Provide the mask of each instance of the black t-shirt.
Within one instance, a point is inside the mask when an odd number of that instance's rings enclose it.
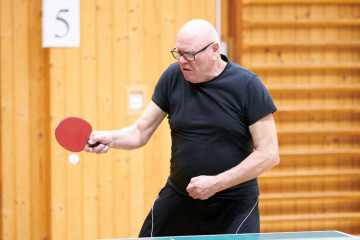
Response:
[[[192,177],[203,175],[216,175],[237,165],[254,151],[254,146],[252,138],[248,127],[272,112],[276,112],[276,108],[267,90],[257,76],[250,71],[230,61],[222,54],[222,59],[228,62],[226,67],[220,75],[208,82],[193,84],[184,78],[178,63],[171,64],[159,79],[152,97],[152,101],[168,114],[168,118],[172,138],[170,176],[168,182],[175,190],[187,195],[186,188]],[[214,196],[230,198],[250,198],[259,196],[257,178],[248,181],[220,192]]]

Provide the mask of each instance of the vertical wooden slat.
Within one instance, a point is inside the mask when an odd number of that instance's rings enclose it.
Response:
[[[216,30],[216,0],[208,1],[205,0],[204,4],[208,6],[205,9],[205,13],[202,17],[203,19],[207,19],[215,28]]]
[[[29,94],[29,61],[28,24],[28,6],[27,2],[22,1],[14,1],[13,15],[14,29],[14,39],[13,39],[15,48],[13,49],[14,59],[14,64],[13,68],[14,72],[14,91],[17,97],[14,100],[15,114],[14,118],[15,124],[15,142],[16,146],[21,146],[21,151],[15,151],[14,157],[16,174],[15,177],[15,198],[16,220],[16,238],[24,239],[31,235],[30,210],[31,201],[30,200],[31,189],[30,174],[30,148],[29,141],[30,137]]]
[[[66,185],[65,181],[66,175],[66,152],[57,143],[53,134],[51,137],[51,193],[51,239],[56,240],[66,240],[66,198],[65,194],[66,190]],[[54,129],[60,120],[65,117],[66,90],[67,86],[66,85],[64,69],[65,65],[65,52],[61,49],[51,49],[50,54],[50,100],[51,106],[50,110],[51,116],[51,128]]]
[[[42,8],[41,1],[29,1],[29,32],[32,33],[29,39],[29,58],[30,104],[30,143],[31,153],[30,157],[31,165],[30,171],[31,175],[31,221],[32,239],[50,239],[50,176],[49,172],[50,168],[49,160],[50,154],[49,148],[50,134],[49,92],[48,73],[49,69],[48,60],[48,49],[43,49],[41,45],[41,16]]]
[[[82,197],[82,165],[85,164],[84,159],[84,154],[76,153],[80,160],[78,164],[72,165],[68,160],[69,156],[73,153],[66,151],[64,162],[64,169],[66,173],[64,177],[65,185],[65,204],[66,212],[65,216],[66,226],[66,239],[71,240],[82,239],[82,230],[81,226],[82,220],[82,201],[81,203]],[[78,49],[70,48],[64,50],[65,56],[64,58],[66,65],[64,69],[65,78],[63,80],[66,86],[65,99],[66,116],[81,116],[82,90],[81,92],[82,87],[80,75],[80,66],[79,62],[80,56]]]
[[[15,138],[14,131],[15,127],[14,120],[14,100],[15,96],[14,89],[14,73],[13,69],[14,59],[13,50],[14,46],[13,35],[13,1],[7,0],[1,0],[1,15],[0,13],[1,20],[0,22],[1,26],[1,82],[1,137],[2,141],[1,150],[1,167],[2,173],[1,186],[2,202],[1,207],[2,209],[1,214],[2,221],[1,238],[5,240],[13,239],[16,237],[15,228],[16,221],[15,208],[15,164],[14,160],[15,146]]]
[[[125,86],[129,75],[128,57],[131,53],[131,49],[129,49],[129,1],[114,1],[113,9],[114,37],[114,60],[113,64],[114,78],[113,96],[114,102],[113,106],[114,124],[115,130],[125,126],[128,123],[125,121],[127,109],[125,96],[126,96]],[[130,227],[130,200],[129,196],[130,188],[130,177],[129,163],[130,157],[128,151],[117,151],[112,149],[108,151],[116,152],[114,163],[114,185],[113,189],[114,193],[114,236],[124,237],[125,236],[131,236]]]
[[[103,130],[106,130],[113,127],[113,114],[112,110],[113,98],[112,100],[113,77],[112,60],[113,62],[112,39],[112,6],[113,1],[96,1],[97,13],[96,17],[97,25],[97,49],[98,53],[97,72],[97,83],[98,95],[97,108],[99,113],[97,122],[99,127]],[[104,238],[108,238],[112,236],[113,230],[113,205],[113,191],[112,187],[113,181],[113,164],[112,157],[113,151],[112,151],[100,157],[98,189],[99,193],[99,237]]]
[[[3,210],[2,205],[3,207],[2,199],[1,197],[0,202],[0,236],[3,237],[3,233],[2,229],[3,223]],[[0,105],[2,110],[2,102],[1,95],[2,91],[1,84],[2,77],[3,75],[1,69],[2,71],[2,63],[3,59],[1,53],[0,56]],[[0,148],[0,157],[1,155],[0,162],[0,180],[1,178],[0,187],[0,194],[2,194],[2,175],[2,167],[3,163],[2,158],[2,149]],[[2,25],[0,22],[0,52],[1,52],[3,41],[2,43],[3,35],[2,29]],[[0,111],[0,128],[1,130],[2,124],[1,126],[2,120],[2,111]],[[3,22],[3,20],[1,16],[3,15],[1,11],[2,8],[0,6],[0,21]],[[1,147],[2,141],[2,135],[0,130],[0,145]],[[0,2],[1,4],[1,0]]]
[[[170,1],[164,2],[162,6],[163,8],[162,12],[163,11],[165,15],[170,15],[174,16],[174,23],[175,27],[171,33],[173,34],[170,34],[166,37],[174,37],[175,40],[176,38],[177,33],[180,29],[185,23],[193,18],[192,12],[188,10],[191,9],[191,0],[185,0],[183,1],[174,1],[176,2]],[[161,25],[162,28],[167,28],[168,23],[167,25]],[[162,37],[161,40],[166,40],[166,38]],[[175,47],[175,41],[172,46],[173,47]],[[175,37],[170,35],[175,34]],[[162,52],[163,55],[166,52]]]
[[[95,13],[96,9],[96,0],[88,0],[81,2],[80,12],[81,20],[81,63],[82,109],[81,111],[84,118],[92,124],[95,129],[96,125],[97,116],[96,111],[97,100],[96,95],[96,86],[97,72],[96,65],[98,53],[96,50],[96,33],[97,29],[96,24],[96,17]],[[98,219],[99,207],[98,203],[99,197],[97,186],[98,182],[98,162],[96,156],[89,154],[84,154],[81,164],[83,165],[82,172],[83,195],[82,200],[82,225],[83,239],[95,239],[99,237],[99,221]]]
[[[242,22],[243,15],[247,12],[243,13],[242,8],[242,1],[233,0],[229,0],[229,2],[228,7],[229,5],[228,22],[231,23],[228,27],[229,29],[229,34],[233,42],[232,46],[231,46],[233,57],[232,61],[241,64],[242,62],[242,38],[243,40],[242,33],[243,33]]]
[[[228,15],[230,10],[229,9],[229,2],[227,1],[221,1],[221,32],[220,41],[226,43],[227,49],[227,55],[230,59],[234,59],[232,55],[229,55],[231,51],[232,47],[232,40],[229,33],[229,24],[230,26],[228,19],[229,21]]]

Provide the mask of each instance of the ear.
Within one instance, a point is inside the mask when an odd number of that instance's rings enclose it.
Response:
[[[214,62],[216,59],[217,61],[217,56],[219,55],[219,51],[220,51],[219,45],[218,43],[214,43],[212,47],[212,53]]]
[[[218,43],[214,43],[212,47],[213,54],[214,53],[219,53],[220,49],[220,47]]]

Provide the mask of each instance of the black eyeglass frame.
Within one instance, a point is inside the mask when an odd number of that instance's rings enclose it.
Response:
[[[175,51],[176,47],[171,50],[172,55],[176,60],[180,60],[180,59],[182,55],[186,61],[193,61],[197,60],[195,59],[195,55],[205,50],[211,45],[215,42],[212,42],[200,50],[194,53],[186,53],[188,52],[182,53]],[[188,59],[183,55],[185,54],[192,55],[193,57],[193,59],[191,60],[192,59]],[[176,58],[175,54],[179,54],[180,56],[179,58]]]

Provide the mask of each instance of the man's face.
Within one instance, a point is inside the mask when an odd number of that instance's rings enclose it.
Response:
[[[198,83],[206,81],[211,80],[212,61],[211,44],[209,47],[195,55],[195,61],[187,61],[182,55],[178,61],[182,72],[183,72],[185,79],[193,83]],[[205,46],[203,46],[200,44],[196,44],[192,41],[186,42],[188,41],[180,41],[178,40],[176,44],[176,48],[178,52],[183,54],[186,53],[195,53],[211,43],[202,44]]]

